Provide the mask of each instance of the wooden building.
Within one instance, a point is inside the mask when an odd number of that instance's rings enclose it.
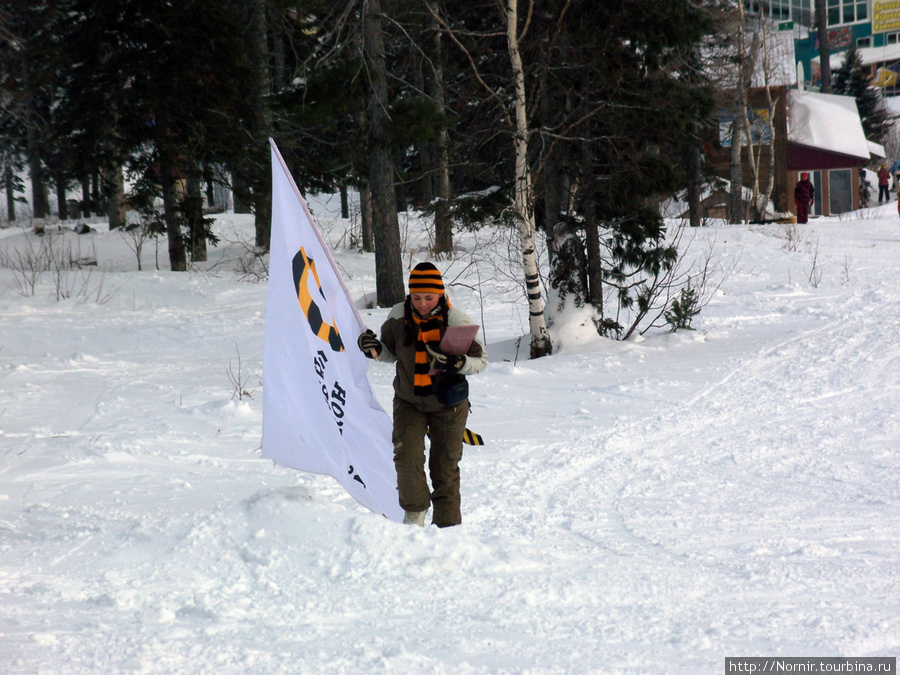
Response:
[[[770,120],[765,89],[751,89],[749,100],[754,159],[759,167],[759,186],[764,189],[769,178],[770,152],[774,152],[774,187],[770,198],[779,213],[796,213],[793,191],[801,172],[809,172],[816,189],[816,199],[810,215],[834,215],[859,208],[859,168],[866,165],[872,158],[884,158],[884,150],[865,138],[854,98],[801,91],[784,87],[771,87],[771,93],[774,103],[774,114]],[[719,135],[707,146],[707,160],[713,173],[727,181],[730,177],[730,165],[732,116],[727,107],[729,93],[724,91],[719,118]],[[742,175],[745,186],[751,186],[750,149],[745,145],[742,149]]]

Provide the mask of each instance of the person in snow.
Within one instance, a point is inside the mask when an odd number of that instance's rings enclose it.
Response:
[[[867,178],[867,171],[864,163],[858,166],[859,184],[859,200],[860,208],[867,208],[869,204],[869,196],[870,184]]]
[[[807,224],[810,207],[814,200],[815,194],[815,189],[809,178],[808,172],[802,172],[801,177],[795,187],[794,194],[794,198],[797,210],[797,222],[801,224]]]
[[[877,173],[879,184],[879,194],[878,201],[880,205],[883,197],[885,201],[890,201],[890,193],[889,195],[891,175],[887,168],[885,163],[882,163]]]
[[[393,406],[393,432],[394,456],[400,505],[405,511],[404,523],[424,526],[428,506],[433,506],[432,523],[440,528],[461,524],[460,476],[459,465],[463,450],[463,437],[470,408],[466,376],[481,372],[487,366],[487,354],[483,344],[476,338],[465,355],[446,355],[438,345],[447,327],[472,324],[471,318],[449,302],[441,274],[434,264],[424,261],[413,268],[408,281],[409,293],[405,300],[392,308],[380,331],[380,339],[368,329],[358,337],[358,346],[366,356],[387,363],[396,363]],[[430,493],[425,474],[425,436],[430,439],[428,466],[432,489]]]
[[[892,190],[900,192],[900,159],[893,161],[890,171],[893,178],[893,185]]]

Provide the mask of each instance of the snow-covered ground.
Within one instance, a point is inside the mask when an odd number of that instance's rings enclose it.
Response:
[[[32,295],[17,291],[14,271],[0,268],[0,673],[722,673],[726,656],[896,656],[900,651],[900,225],[894,203],[843,220],[820,218],[805,226],[721,226],[688,233],[689,256],[710,259],[720,286],[689,331],[654,330],[627,343],[601,339],[568,324],[558,354],[526,361],[527,307],[503,258],[509,250],[487,232],[457,235],[464,253],[440,264],[455,301],[483,326],[492,363],[473,380],[470,425],[488,444],[467,449],[462,466],[464,525],[444,530],[399,526],[362,508],[332,479],[282,468],[260,457],[262,355],[266,284],[238,281],[237,264],[253,223],[245,216],[220,215],[216,228],[223,241],[200,271],[185,273],[156,272],[152,244],[144,252],[144,271],[119,234],[65,235],[66,244],[98,258],[93,273],[44,274]],[[346,223],[334,218],[335,201],[311,203],[349,286],[360,302],[374,295],[374,256],[346,249]],[[390,409],[392,368],[372,362],[369,379],[381,403]],[[421,260],[422,228],[415,219],[404,225],[406,260]],[[9,255],[36,238],[21,229],[0,230],[0,248]],[[387,310],[360,310],[371,327],[378,328]],[[236,378],[248,393],[236,398]]]

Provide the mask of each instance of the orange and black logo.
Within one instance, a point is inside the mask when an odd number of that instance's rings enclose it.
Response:
[[[313,333],[319,338],[328,344],[335,351],[339,352],[344,350],[344,346],[336,326],[326,322],[313,294],[310,290],[309,284],[311,275],[322,302],[327,304],[316,269],[314,260],[308,257],[302,246],[300,251],[295,255],[292,262],[293,280],[299,303]]]

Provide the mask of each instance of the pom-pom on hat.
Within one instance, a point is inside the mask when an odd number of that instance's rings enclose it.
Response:
[[[443,295],[445,291],[444,283],[440,272],[435,265],[429,262],[423,262],[416,265],[411,271],[408,283],[410,294],[417,293],[430,293],[439,295]]]

